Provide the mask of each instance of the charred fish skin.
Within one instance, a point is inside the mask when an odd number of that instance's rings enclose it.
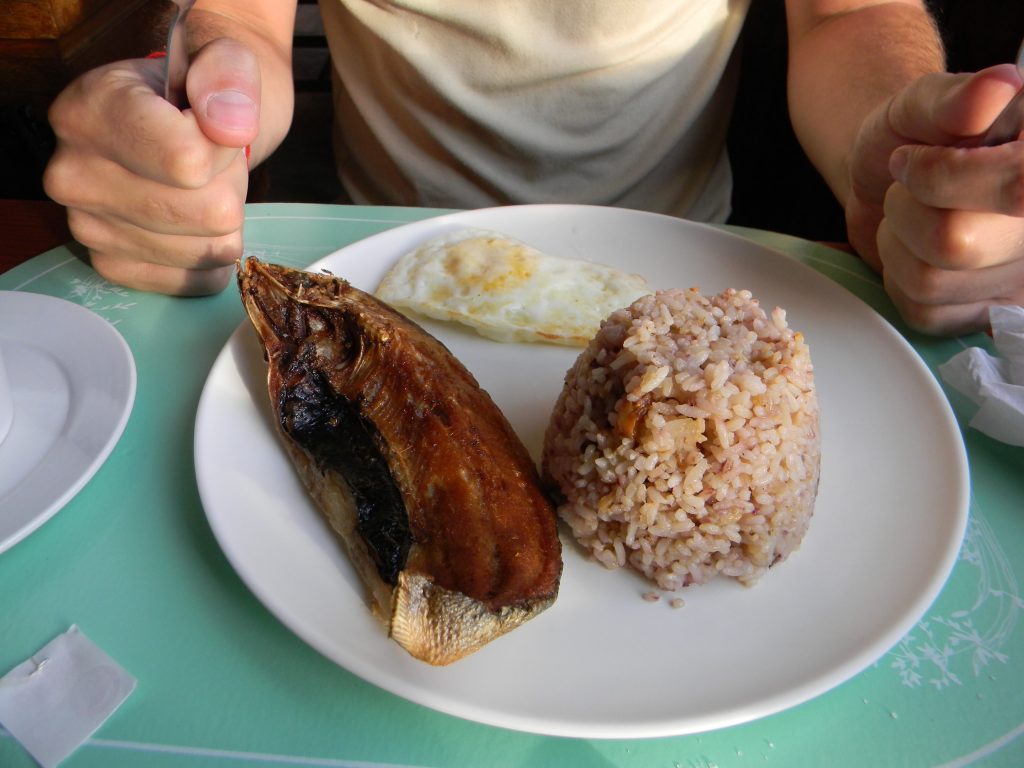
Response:
[[[393,637],[413,655],[436,664],[449,663],[535,615],[555,601],[562,569],[554,507],[542,490],[534,464],[504,416],[464,366],[436,339],[388,305],[334,277],[288,269],[249,258],[239,269],[239,288],[249,316],[262,341],[268,364],[268,388],[284,443],[308,490],[347,549]]]
[[[360,413],[356,404],[333,391],[322,372],[312,370],[306,375],[299,375],[295,387],[282,386],[277,405],[281,426],[285,433],[308,450],[321,472],[336,471],[346,479],[355,506],[357,531],[365,542],[381,579],[393,586],[397,584],[399,572],[404,568],[412,541],[401,493],[379,448],[381,438],[374,425]],[[346,439],[337,439],[341,433]]]

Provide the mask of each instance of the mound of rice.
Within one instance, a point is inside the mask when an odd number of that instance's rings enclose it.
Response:
[[[558,510],[581,545],[606,567],[632,566],[665,591],[705,582],[720,573],[750,585],[799,546],[812,516],[820,469],[819,413],[808,348],[801,334],[789,329],[783,309],[767,314],[748,291],[729,290],[708,299],[694,289],[676,289],[645,297],[611,315],[568,373],[545,437],[542,470],[564,499]]]

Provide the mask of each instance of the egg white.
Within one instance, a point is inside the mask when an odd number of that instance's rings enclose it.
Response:
[[[377,297],[400,309],[408,309],[436,319],[461,322],[489,339],[506,342],[546,342],[584,347],[597,332],[602,321],[615,310],[628,306],[639,297],[654,292],[643,277],[589,261],[551,255],[503,234],[487,230],[469,229],[436,237],[404,255],[385,276],[376,292]]]

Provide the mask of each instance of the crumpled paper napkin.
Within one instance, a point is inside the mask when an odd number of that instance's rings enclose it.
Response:
[[[981,348],[971,347],[957,354],[937,368],[941,377],[951,386],[972,400],[980,407],[970,422],[970,426],[999,441],[1016,446],[1024,446],[1024,307],[1003,305],[990,307],[990,320],[994,344],[999,356],[993,356]]]
[[[0,678],[0,723],[29,753],[42,768],[54,768],[99,728],[135,688],[136,680],[72,625],[68,631],[56,637],[31,657]]]

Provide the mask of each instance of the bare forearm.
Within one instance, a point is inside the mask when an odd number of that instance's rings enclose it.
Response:
[[[917,1],[883,2],[871,5],[851,0],[787,0],[790,51],[788,83],[790,116],[801,144],[840,202],[845,204],[849,193],[849,157],[860,126],[870,112],[922,75],[945,68],[941,42],[927,11]]]
[[[295,0],[199,0],[189,17],[189,44],[193,51],[218,38],[229,38],[247,45],[259,58],[261,79],[260,129],[257,139],[251,144],[251,165],[255,166],[273,152],[288,132],[293,115],[294,91],[291,64],[291,50],[295,11]]]

